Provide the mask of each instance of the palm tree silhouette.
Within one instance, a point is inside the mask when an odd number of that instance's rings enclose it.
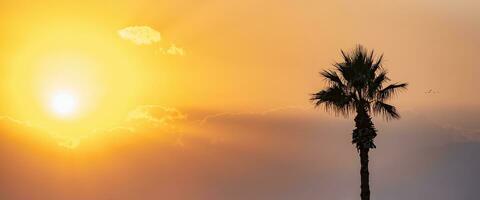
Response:
[[[396,95],[399,91],[407,88],[407,83],[396,83],[383,87],[390,80],[387,76],[387,72],[382,66],[383,55],[376,57],[373,50],[369,52],[359,44],[355,49],[347,53],[341,51],[343,61],[334,64],[335,70],[325,70],[320,73],[325,79],[329,85],[326,88],[312,95],[311,100],[315,103],[315,107],[323,105],[327,112],[332,112],[338,115],[342,115],[346,117],[355,113],[355,128],[352,134],[352,143],[356,145],[360,158],[361,168],[360,172],[361,176],[361,200],[370,200],[369,175],[368,165],[369,163],[369,150],[376,147],[374,143],[374,139],[377,135],[376,130],[372,121],[371,115],[381,115],[387,120],[396,119],[401,118],[395,107],[386,102]]]

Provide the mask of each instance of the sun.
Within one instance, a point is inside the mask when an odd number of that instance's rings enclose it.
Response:
[[[151,68],[139,67],[157,63],[153,55],[140,52],[130,44],[117,38],[116,29],[97,29],[89,23],[72,24],[66,22],[51,22],[48,30],[40,29],[31,30],[38,38],[27,38],[13,50],[6,61],[1,61],[9,64],[8,75],[1,85],[3,101],[10,106],[4,107],[5,113],[13,118],[26,120],[41,127],[51,133],[65,137],[81,137],[92,134],[96,130],[106,130],[123,122],[130,111],[138,105],[143,103],[151,96],[146,94],[150,87]],[[166,88],[167,84],[162,84],[161,88]]]
[[[50,105],[53,112],[58,115],[63,117],[70,116],[74,113],[77,107],[78,100],[74,93],[67,91],[58,91],[52,95]]]

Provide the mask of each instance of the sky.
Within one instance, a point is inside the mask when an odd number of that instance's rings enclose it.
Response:
[[[354,119],[334,116],[314,106],[309,100],[311,94],[326,86],[318,73],[340,60],[340,49],[349,50],[360,44],[385,56],[384,64],[393,82],[409,82],[409,88],[392,101],[403,117],[399,120],[386,122],[379,118],[373,118],[379,134],[376,140],[377,148],[370,153],[372,199],[457,199],[474,200],[480,180],[478,169],[480,165],[480,96],[475,91],[479,89],[476,79],[480,72],[476,56],[480,49],[480,2],[471,0],[447,1],[418,0],[394,1],[273,1],[235,0],[165,1],[68,1],[48,0],[40,2],[0,0],[0,164],[0,198],[9,200],[94,199],[104,200],[154,199],[191,200],[255,199],[262,200],[359,199],[359,164],[357,152],[351,142]]]

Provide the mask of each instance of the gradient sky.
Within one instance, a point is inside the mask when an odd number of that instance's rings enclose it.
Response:
[[[409,82],[409,89],[393,101],[402,116],[401,121],[383,122],[380,118],[374,120],[379,131],[376,150],[371,153],[371,171],[372,199],[429,199],[442,200],[457,199],[478,200],[477,188],[480,183],[480,98],[477,77],[480,73],[477,55],[480,50],[480,2],[471,0],[363,1],[256,1],[252,0],[234,1],[66,1],[48,0],[40,2],[0,0],[0,136],[0,198],[11,200],[81,200],[88,199],[123,200],[138,199],[207,200],[359,199],[359,162],[354,147],[350,142],[353,119],[331,116],[322,109],[314,109],[308,95],[326,86],[318,73],[340,59],[340,49],[349,50],[359,43],[385,56],[385,65],[393,82]],[[73,91],[79,107],[70,117],[61,116],[49,107],[52,97],[64,90]]]

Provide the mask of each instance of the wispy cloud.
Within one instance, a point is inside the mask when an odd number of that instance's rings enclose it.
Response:
[[[156,105],[142,105],[131,111],[128,115],[126,119],[127,123],[139,124],[138,123],[144,124],[146,123],[157,127],[162,126],[160,127],[171,126],[175,121],[186,119],[187,116],[175,108],[167,107]]]
[[[85,142],[92,141],[105,140],[105,138],[111,138],[109,140],[118,136],[134,136],[133,134],[139,133],[143,133],[147,134],[152,133],[156,135],[162,134],[163,136],[168,135],[173,145],[183,146],[183,135],[180,123],[187,118],[187,115],[175,108],[156,105],[141,105],[129,112],[124,121],[118,123],[118,125],[103,129],[94,129],[83,134],[75,136],[71,136],[57,132],[53,132],[41,126],[7,116],[0,116],[0,130],[6,131],[14,135],[20,136],[24,137],[26,133],[31,137],[35,136],[36,137],[43,138],[42,140],[51,142],[51,144],[56,144],[61,147],[69,149],[74,149],[80,146]],[[143,137],[140,134],[135,136]]]
[[[453,136],[454,136],[457,141],[463,142],[467,141],[480,142],[480,129],[477,129],[465,127],[461,125],[455,124],[454,122],[450,122],[440,121],[429,115],[413,110],[408,110],[409,112],[422,119],[424,123],[429,124],[431,124],[435,126],[441,130],[443,130],[449,133]]]
[[[286,106],[282,107],[279,107],[270,109],[263,111],[240,112],[225,112],[213,114],[205,116],[202,120],[199,121],[201,125],[205,124],[206,123],[210,120],[216,118],[226,116],[246,115],[259,115],[261,116],[269,114],[273,112],[275,112],[287,110],[302,110],[304,111],[308,109],[308,107],[304,106]]]
[[[143,137],[147,135],[154,136],[152,135],[161,136],[164,140],[168,138],[169,143],[178,146],[183,146],[183,131],[181,125],[180,127],[181,122],[187,120],[187,115],[175,108],[156,105],[140,105],[128,113],[124,121],[115,126],[105,129],[96,129],[84,139],[90,139],[95,140],[95,138],[101,136],[113,139],[113,138],[134,136],[135,137]]]
[[[120,38],[130,41],[137,45],[150,45],[157,44],[158,46],[156,49],[155,53],[172,56],[184,56],[186,53],[185,49],[176,45],[177,44],[171,43],[169,47],[164,42],[160,43],[163,39],[160,32],[151,27],[147,26],[129,26],[117,31]]]
[[[181,56],[185,55],[185,50],[182,48],[178,47],[174,44],[171,44],[170,47],[166,48],[160,48],[160,52],[165,55],[176,55]]]
[[[160,42],[161,38],[161,36],[159,32],[152,28],[148,26],[131,26],[122,29],[118,31],[118,35],[123,39],[128,40],[138,45],[148,45]]]

